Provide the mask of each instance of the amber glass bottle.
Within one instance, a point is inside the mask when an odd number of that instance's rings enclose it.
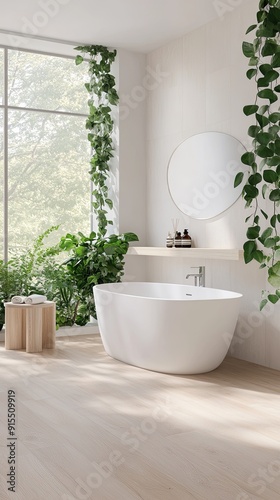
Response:
[[[192,245],[192,241],[190,235],[188,233],[188,229],[184,229],[184,232],[182,238],[182,248],[190,248]]]

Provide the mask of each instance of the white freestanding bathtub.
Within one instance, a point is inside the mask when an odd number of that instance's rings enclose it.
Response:
[[[195,374],[207,372],[213,370],[219,366],[225,357],[233,336],[238,317],[241,294],[232,292],[208,288],[174,284],[135,282],[125,282],[121,283],[95,285],[93,289],[101,338],[107,354],[120,361],[146,369],[173,374]]]

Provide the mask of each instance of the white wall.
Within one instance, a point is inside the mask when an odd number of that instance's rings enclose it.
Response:
[[[164,246],[167,233],[171,228],[171,218],[180,218],[180,229],[188,227],[197,247],[241,248],[246,234],[244,201],[240,199],[229,209],[221,215],[208,221],[196,221],[180,213],[169,196],[166,178],[168,161],[175,147],[188,137],[204,131],[218,131],[228,133],[240,140],[246,147],[250,147],[247,137],[247,128],[251,124],[249,118],[244,117],[242,107],[254,101],[255,84],[246,79],[247,61],[242,54],[241,47],[247,27],[255,22],[257,0],[250,0],[229,11],[222,19],[218,19],[187,35],[149,54],[147,60],[146,74],[155,75],[150,82],[147,112],[147,244],[154,246]],[[185,283],[185,276],[191,265],[206,264],[206,286],[239,291],[244,294],[239,323],[231,349],[234,356],[271,367],[280,369],[280,305],[259,313],[260,292],[266,286],[265,273],[258,270],[258,265],[253,263],[246,266],[243,262],[232,262],[202,261],[190,263],[185,260],[146,258],[149,280]]]
[[[146,90],[143,86],[143,78],[145,77],[146,59],[145,55],[118,49],[118,55],[119,69],[118,82],[120,101],[119,128],[119,188],[118,192],[119,198],[118,202],[119,212],[119,232],[133,232],[137,234],[143,246],[146,241],[146,170],[145,166],[146,126]],[[127,257],[124,280],[143,281],[146,277],[146,264],[143,260],[138,262],[136,266],[134,261]],[[132,243],[136,245],[141,243]]]

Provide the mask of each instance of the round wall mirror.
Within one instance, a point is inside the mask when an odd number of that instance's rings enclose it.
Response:
[[[241,155],[247,151],[242,143],[228,134],[216,132],[206,132],[188,138],[176,148],[171,157],[169,162],[167,175],[170,194],[177,207],[185,214],[196,219],[208,219],[219,215],[231,206],[240,197],[242,190],[242,184],[234,189],[234,178],[239,171],[245,171],[246,167],[241,162]]]

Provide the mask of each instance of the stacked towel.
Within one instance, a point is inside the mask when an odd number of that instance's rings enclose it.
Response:
[[[47,297],[43,295],[35,294],[33,294],[27,297],[23,296],[14,296],[11,298],[11,302],[14,304],[25,304],[23,303],[30,304],[39,304],[44,302],[47,301]]]
[[[26,299],[25,303],[28,304],[37,304],[42,303],[46,301],[47,301],[47,297],[43,295],[35,294],[29,295]]]
[[[24,296],[13,296],[11,300],[12,303],[17,304],[21,304],[25,303],[26,299],[28,298]]]

